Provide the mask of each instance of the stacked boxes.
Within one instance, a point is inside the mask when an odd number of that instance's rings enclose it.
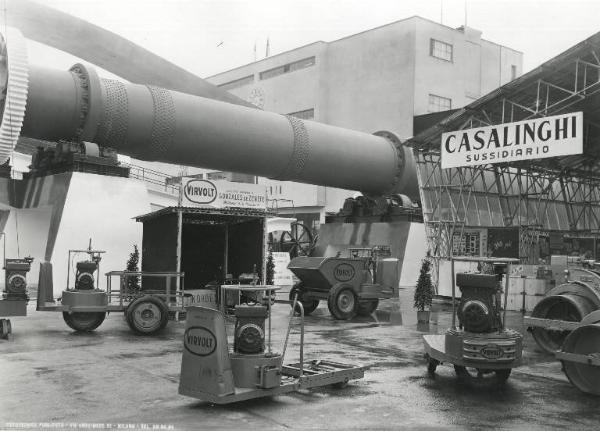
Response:
[[[521,275],[521,276],[514,275],[509,278],[509,286],[506,309],[510,311],[520,311],[524,309],[526,311],[532,311],[535,306],[540,302],[548,290],[552,288],[554,284],[554,280],[547,277],[543,278],[538,278],[534,276]],[[550,276],[552,271],[539,273]]]

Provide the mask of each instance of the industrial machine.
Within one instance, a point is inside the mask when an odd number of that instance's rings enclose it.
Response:
[[[297,257],[291,260],[287,267],[301,280],[292,287],[290,294],[290,301],[297,295],[303,306],[305,314],[311,314],[318,306],[320,300],[326,300],[330,312],[336,319],[345,320],[350,319],[357,315],[369,315],[377,309],[380,299],[389,299],[398,294],[399,274],[398,259],[389,257],[389,250],[382,247],[372,248],[349,248],[350,257]]]
[[[410,197],[418,195],[416,173],[411,151],[402,145],[396,136],[388,132],[378,132],[372,135],[243,106],[146,85],[101,78],[91,66],[76,64],[69,70],[62,71],[27,64],[24,39],[16,29],[9,28],[2,40],[2,54],[0,65],[5,81],[0,84],[7,95],[2,110],[2,128],[0,136],[0,164],[9,157],[20,136],[48,141],[90,142],[139,159],[200,167],[361,191],[364,195],[375,196],[402,193]]]
[[[107,273],[106,291],[99,288],[99,279],[101,255],[105,251],[93,249],[90,241],[89,248],[81,250],[69,250],[68,262],[69,268],[67,277],[66,288],[59,299],[60,305],[53,299],[52,266],[50,262],[42,262],[40,269],[40,281],[38,285],[37,311],[45,311],[62,312],[66,324],[75,331],[88,332],[97,329],[103,322],[108,312],[124,312],[129,327],[138,335],[153,335],[165,328],[171,316],[175,317],[184,311],[183,273],[167,272],[111,271]],[[164,282],[164,289],[154,290],[143,290],[143,281],[148,278]],[[130,291],[128,280],[134,277],[142,282],[141,290]],[[82,253],[87,255],[87,259],[75,262],[75,257]],[[114,290],[112,280],[118,276],[118,287]],[[70,272],[74,272],[74,280],[71,284]]]
[[[19,316],[27,316],[27,304],[29,300],[29,296],[27,292],[27,280],[26,276],[30,269],[33,258],[29,257],[23,258],[4,258],[5,282],[5,286],[0,299],[0,316],[4,317]],[[10,319],[0,318],[0,338],[7,338],[12,331],[12,327]],[[2,234],[4,241],[5,239],[4,234]]]
[[[418,202],[413,202],[408,196],[401,194],[394,194],[387,196],[359,196],[352,198],[347,198],[344,202],[343,206],[337,214],[326,216],[326,223],[335,222],[353,223],[356,222],[389,222],[406,220],[410,221],[423,222],[422,215],[420,206]]]
[[[108,175],[127,177],[129,173],[129,168],[121,166],[118,161],[116,151],[109,148],[99,146],[89,142],[80,142],[60,141],[54,146],[39,146],[33,155],[29,175],[34,176],[43,176],[68,171],[75,171]]]
[[[583,392],[600,396],[600,271],[577,268],[569,268],[565,273],[567,278],[566,282],[551,289],[532,311],[531,316],[525,318],[525,322],[539,347],[543,350],[556,356],[563,363],[563,370],[571,383]]]
[[[63,291],[61,301],[63,309],[63,318],[69,327],[77,331],[91,331],[97,328],[104,320],[106,315],[106,311],[98,311],[94,308],[101,308],[107,305],[107,298],[106,293],[97,287],[101,256],[105,252],[100,250],[94,250],[90,241],[88,249],[84,250],[68,250],[68,265],[66,289]],[[82,261],[74,262],[74,257],[81,253],[87,254],[88,259]],[[74,285],[71,288],[70,281],[70,269],[75,263]],[[90,308],[88,312],[79,311],[78,307]],[[46,286],[41,286],[42,293]]]
[[[506,309],[506,300],[508,293],[508,284],[509,265],[519,259],[499,258],[454,257],[451,261],[452,271],[452,302],[453,306],[452,325],[444,334],[431,334],[423,336],[429,373],[433,376],[438,365],[445,362],[452,363],[459,379],[466,381],[490,380],[499,383],[504,383],[509,377],[512,369],[520,364],[522,353],[522,335],[514,330],[505,328],[505,312],[501,313],[502,308]],[[454,261],[476,261],[491,264],[494,273],[454,273]],[[457,284],[461,292],[461,298],[457,308],[455,305],[455,288]],[[506,279],[504,290],[504,308],[501,303],[503,289],[501,279]],[[458,326],[455,325],[458,317]]]
[[[227,404],[255,398],[279,395],[303,389],[328,385],[344,386],[350,380],[364,377],[364,367],[323,360],[304,361],[304,315],[301,304],[291,303],[299,308],[300,320],[300,358],[298,363],[283,365],[294,312],[290,314],[290,319],[282,353],[272,351],[271,334],[271,297],[278,287],[255,285],[223,285],[221,289],[244,296],[267,299],[236,305],[234,312],[233,349],[230,350],[227,336],[225,316],[223,312],[199,306],[186,307],[187,314],[179,389],[180,394],[219,404]]]

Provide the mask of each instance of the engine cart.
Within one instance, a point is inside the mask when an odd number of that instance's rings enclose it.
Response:
[[[457,376],[464,381],[492,381],[498,383],[504,383],[510,375],[512,368],[520,365],[522,353],[522,335],[516,331],[505,328],[506,306],[509,284],[510,265],[519,261],[509,258],[453,257],[451,261],[452,285],[452,327],[447,330],[445,334],[431,334],[423,336],[426,359],[428,363],[428,372],[433,376],[438,365],[445,362],[453,364]],[[478,262],[494,273],[455,273],[455,261]],[[461,297],[459,305],[455,305],[456,284],[461,289]],[[502,275],[505,277],[503,307],[501,306],[502,294]],[[457,317],[459,325],[456,324]]]
[[[5,272],[5,279],[4,288],[0,293],[0,339],[7,339],[12,331],[11,320],[3,317],[23,316],[27,316],[27,305],[29,300],[29,296],[27,292],[27,274],[31,268],[33,257],[17,258],[6,258],[6,237],[4,232],[0,232],[0,237],[2,238],[3,268]]]
[[[301,280],[293,286],[290,292],[290,302],[297,295],[304,308],[305,315],[310,315],[318,306],[320,300],[327,300],[328,309],[335,318],[341,320],[351,319],[357,315],[369,315],[377,309],[380,299],[388,299],[398,295],[399,273],[398,259],[386,257],[389,253],[389,247],[385,251],[382,246],[372,248],[349,248],[350,257],[297,257],[291,260],[287,267]]]
[[[76,269],[73,283],[68,271],[66,288],[62,293],[59,306],[53,298],[52,273],[52,264],[44,261],[40,268],[40,281],[38,289],[37,311],[45,311],[62,312],[66,324],[75,331],[89,332],[99,327],[109,312],[124,312],[129,327],[137,334],[152,335],[164,329],[170,317],[178,317],[184,310],[183,272],[155,272],[111,271],[107,273],[106,290],[101,290],[98,285],[101,255],[104,251],[92,249],[91,244],[86,250],[69,250],[68,265]],[[143,290],[143,282],[145,278],[164,279],[164,290]],[[74,256],[79,253],[88,254],[88,260],[73,262]],[[116,289],[112,283],[114,277],[119,277]]]
[[[29,300],[29,296],[27,292],[27,281],[26,276],[30,269],[33,258],[29,257],[23,258],[4,258],[5,282],[4,290],[0,294],[0,339],[7,339],[12,331],[12,327],[10,319],[6,319],[3,317],[22,316],[27,316],[27,305]]]
[[[224,312],[199,306],[186,307],[187,314],[179,389],[180,394],[218,404],[227,404],[255,398],[279,395],[303,389],[328,385],[345,386],[349,380],[363,378],[365,367],[324,360],[305,361],[304,356],[304,315],[301,302],[296,305],[300,315],[300,357],[298,362],[287,365],[283,363],[288,342],[294,313],[291,312],[282,353],[273,353],[271,339],[271,306],[273,302],[288,302],[272,300],[272,295],[279,287],[259,285],[228,285],[221,288],[227,291],[234,291],[240,294],[254,292],[264,294],[256,296],[265,299],[238,305],[234,309],[235,321],[232,350],[230,350],[227,337]]]

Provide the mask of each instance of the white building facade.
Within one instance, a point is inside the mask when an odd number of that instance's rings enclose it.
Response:
[[[403,140],[413,136],[413,117],[419,115],[459,108],[522,74],[522,52],[482,39],[482,32],[468,27],[456,29],[415,16],[331,42],[320,41],[209,77],[208,81],[266,110],[371,133],[381,130],[391,131]],[[325,187],[262,179],[258,182],[266,184],[270,199],[276,199],[281,213],[311,213],[322,223],[326,212],[337,212],[346,197],[351,197],[355,192]]]

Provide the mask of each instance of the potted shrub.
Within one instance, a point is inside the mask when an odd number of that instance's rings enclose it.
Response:
[[[140,282],[140,277],[136,276],[127,277],[126,285],[122,287],[125,300],[132,300],[137,295],[138,295],[141,289]],[[137,245],[133,244],[134,249],[126,263],[126,271],[139,272],[139,251]]]
[[[275,267],[273,256],[273,254],[271,250],[270,249],[269,252],[267,259],[266,266],[266,279],[265,281],[267,285],[274,285]]]
[[[433,296],[433,287],[430,273],[431,263],[428,258],[423,259],[421,268],[414,295],[414,306],[417,310],[417,319],[419,323],[429,323],[430,312],[429,308],[431,307]]]

